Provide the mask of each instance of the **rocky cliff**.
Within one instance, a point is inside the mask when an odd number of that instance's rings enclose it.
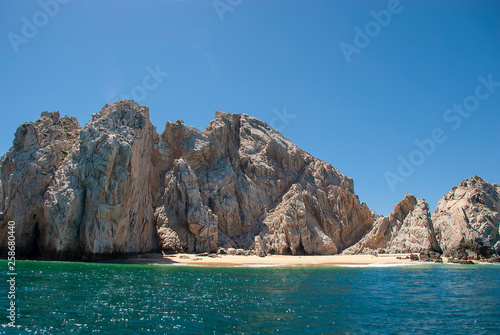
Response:
[[[81,127],[75,118],[63,117],[57,112],[43,112],[40,118],[35,122],[24,123],[16,131],[12,148],[0,159],[0,220],[0,247],[4,253],[7,242],[6,223],[11,220],[16,222],[16,235],[17,247],[21,254],[32,256],[31,251],[37,249],[40,241],[40,230],[44,228],[39,223],[44,222],[45,211],[44,196],[58,169],[67,158],[69,154],[75,150],[80,136]]]
[[[423,253],[427,255],[432,251],[439,252],[452,259],[469,260],[476,260],[493,257],[497,259],[500,254],[500,236],[499,232],[500,214],[500,185],[488,183],[478,176],[474,176],[461,182],[459,186],[453,187],[438,203],[436,210],[431,219],[426,201],[417,199],[411,194],[407,195],[395,208],[389,216],[378,219],[364,237],[357,243],[344,251],[345,254],[402,253]]]
[[[184,125],[182,121],[168,122],[161,136],[150,122],[148,108],[129,100],[121,100],[113,104],[107,105],[82,128],[74,118],[60,117],[59,113],[45,113],[34,123],[25,123],[17,130],[13,146],[0,162],[0,207],[1,229],[5,229],[7,220],[16,221],[18,254],[30,257],[44,256],[60,259],[130,254],[163,250],[169,252],[213,252],[222,247],[251,249],[262,253],[295,254],[334,254],[357,242],[373,224],[375,214],[365,205],[360,203],[354,192],[352,179],[343,175],[330,165],[313,157],[293,144],[265,123],[247,115],[217,112],[214,120],[202,131]],[[1,234],[0,249],[6,250],[6,234]]]
[[[158,186],[158,177],[154,167],[154,159],[157,140],[156,130],[149,121],[149,112],[147,108],[130,101],[122,101],[116,104],[105,106],[102,111],[94,115],[89,123],[81,130],[78,143],[61,164],[44,196],[44,217],[40,224],[39,247],[42,252],[49,253],[91,256],[97,254],[122,254],[153,251],[157,248],[156,231],[153,216],[153,192]]]
[[[159,142],[159,166],[164,177],[160,204],[154,212],[162,246],[166,250],[195,252],[202,251],[216,251],[218,247],[228,247],[261,250],[267,253],[284,254],[334,254],[358,240],[373,223],[373,214],[367,206],[361,204],[354,193],[352,179],[343,175],[330,165],[313,157],[299,148],[263,122],[250,116],[217,112],[215,118],[203,132],[191,127],[184,126],[182,122],[168,122]]]
[[[152,252],[216,252],[225,248],[237,248],[258,254],[279,254],[394,253],[418,253],[441,252],[459,258],[479,258],[500,254],[500,185],[490,184],[476,176],[464,181],[441,199],[432,218],[427,203],[408,194],[388,217],[379,217],[357,199],[352,180],[327,163],[315,158],[292,143],[265,123],[251,116],[218,112],[204,131],[185,126],[182,121],[168,122],[160,135],[150,121],[148,108],[129,100],[121,100],[103,108],[82,128],[75,118],[63,117],[57,112],[44,112],[38,120],[21,125],[16,132],[12,148],[0,159],[0,252],[5,256],[7,248],[7,221],[16,221],[17,257],[64,259],[86,259]]]
[[[44,256],[63,259],[97,255],[125,254],[157,250],[157,244],[152,195],[156,190],[159,178],[154,167],[153,157],[157,143],[157,134],[150,122],[148,109],[130,101],[122,101],[112,105],[107,105],[82,129],[74,118],[60,118],[59,113],[44,113],[36,123],[25,123],[17,131],[13,146],[1,160],[0,193],[0,203],[5,221],[12,220],[16,222],[19,255]],[[3,239],[0,246],[6,247]]]
[[[457,257],[466,257],[476,259],[482,256],[487,258],[494,254],[500,254],[500,238],[499,233],[500,211],[500,185],[488,183],[478,176],[473,176],[454,187],[439,201],[433,216],[433,222],[437,239],[445,255]]]
[[[430,251],[439,252],[441,251],[437,242],[429,210],[428,204],[423,200],[415,198],[412,194],[407,194],[403,200],[395,206],[394,211],[388,216],[378,219],[368,233],[356,244],[344,251],[345,254],[371,253],[429,253]]]

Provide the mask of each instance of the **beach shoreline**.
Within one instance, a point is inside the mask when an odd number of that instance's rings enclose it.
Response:
[[[223,267],[235,267],[276,266],[333,266],[386,264],[391,265],[403,264],[412,262],[409,258],[410,254],[382,254],[377,256],[369,255],[300,255],[270,255],[263,257],[255,256],[229,255],[188,254],[182,253],[180,254],[165,255],[157,254],[148,254],[126,260],[126,263],[139,264],[150,264],[169,265],[192,266]]]

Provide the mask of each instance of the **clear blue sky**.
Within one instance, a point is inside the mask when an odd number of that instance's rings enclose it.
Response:
[[[0,135],[0,153],[5,153],[12,144],[14,132],[21,123],[36,120],[45,109],[77,117],[82,126],[106,104],[128,95],[137,97],[139,103],[149,106],[152,121],[162,133],[166,120],[183,119],[188,124],[203,130],[218,110],[252,115],[279,128],[283,134],[309,153],[330,163],[354,180],[356,194],[376,212],[387,215],[407,192],[426,199],[433,211],[438,200],[462,180],[477,174],[490,182],[500,183],[500,86],[480,87],[479,75],[486,81],[500,82],[500,1],[401,1],[399,5],[392,1],[221,0],[95,1],[65,1],[56,9],[52,0],[43,0],[45,9],[36,1],[5,0],[0,2],[0,55],[2,110],[2,131]],[[430,139],[435,128],[439,136],[427,148],[428,154],[417,152],[416,140]],[[406,171],[398,173],[399,156],[416,163]],[[358,48],[347,59],[340,45]],[[466,103],[472,112],[463,111],[453,110],[453,105]],[[282,121],[276,116],[285,109],[289,117]],[[155,79],[149,75],[158,68],[162,74]],[[382,24],[376,22],[371,12],[379,13]],[[387,171],[392,173],[392,189],[387,181]],[[370,36],[357,36],[359,29],[365,34],[367,28]]]

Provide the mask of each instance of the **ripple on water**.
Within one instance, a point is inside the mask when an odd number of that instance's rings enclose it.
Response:
[[[468,266],[459,267],[443,265],[391,266],[307,268],[302,267],[208,268],[50,262],[18,262],[18,305],[22,327],[13,333],[35,333],[42,334],[69,333],[92,334],[141,333],[176,334],[225,333],[246,334],[280,332],[291,334],[369,333],[380,334],[417,333],[500,334],[497,320],[500,320],[500,267],[494,265]],[[2,303],[7,304],[6,297],[1,297]]]

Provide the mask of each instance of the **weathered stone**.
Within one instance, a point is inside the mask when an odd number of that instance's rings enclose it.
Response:
[[[419,261],[419,256],[415,254],[411,254],[410,256],[410,260],[413,261]]]
[[[241,249],[236,249],[236,255],[245,255],[245,250],[240,248]]]
[[[61,118],[57,112],[45,113],[34,123],[26,123],[19,128],[12,147],[1,163],[2,179],[0,206],[8,210],[4,218],[15,221],[20,231],[18,236],[20,253],[29,253],[56,258],[68,258],[99,255],[139,253],[158,250],[157,233],[153,219],[152,192],[158,186],[152,162],[156,132],[149,120],[148,109],[133,102],[123,100],[111,105],[107,105],[82,129],[74,118]]]
[[[260,236],[256,236],[254,239],[254,243],[252,249],[255,253],[257,255],[261,257],[262,257],[266,256],[266,252],[265,254],[262,238]]]
[[[158,229],[158,234],[160,241],[160,245],[163,252],[168,254],[172,254],[179,253],[183,251],[182,245],[181,244],[177,233],[172,229],[168,227],[160,226]]]
[[[441,254],[437,252],[431,251],[429,253],[431,259],[433,259],[441,257]]]
[[[217,112],[215,118],[203,132],[184,126],[182,121],[168,122],[162,135],[158,135],[150,122],[148,108],[127,99],[105,106],[82,130],[75,119],[61,119],[57,113],[44,113],[38,121],[20,126],[13,147],[3,159],[1,169],[1,216],[6,220],[15,220],[19,228],[20,250],[40,252],[55,258],[80,257],[92,258],[106,255],[150,252],[161,249],[164,253],[185,252],[215,252],[221,247],[248,250],[254,246],[258,255],[270,253],[313,254],[334,254],[355,243],[371,227],[375,214],[365,205],[360,203],[353,189],[353,182],[328,164],[313,157],[296,146],[263,122],[249,116]]]
[[[490,263],[500,263],[500,257],[496,255],[495,255],[491,257],[487,260]]]
[[[372,225],[374,214],[366,205],[360,203],[354,192],[352,180],[344,176],[328,164],[312,157],[289,141],[265,123],[247,115],[216,112],[216,117],[203,132],[184,125],[182,121],[168,122],[160,138],[158,164],[160,171],[165,177],[165,189],[155,215],[158,225],[168,226],[178,233],[184,252],[216,251],[220,248],[249,249],[258,248],[257,254],[333,254],[355,243]],[[260,239],[256,245],[255,236]]]
[[[419,255],[419,259],[420,261],[429,262],[431,261],[431,257],[429,253],[421,252]]]
[[[7,250],[7,235],[6,230],[8,221],[16,222],[17,257],[35,257],[40,255],[41,238],[44,233],[46,222],[44,216],[44,195],[50,184],[54,181],[57,171],[63,163],[71,159],[71,153],[78,143],[81,127],[75,118],[61,117],[59,112],[43,112],[40,118],[35,122],[24,123],[16,131],[12,148],[0,159],[0,215],[2,219],[0,223],[0,250]],[[57,243],[64,243],[62,240]]]
[[[459,260],[459,264],[468,265],[476,264],[472,261],[470,260],[469,260]]]
[[[200,186],[197,177],[183,158],[179,158],[174,163],[174,168],[165,176],[165,189],[163,197],[163,201],[164,205],[156,209],[155,213],[158,229],[162,227],[169,227],[177,232],[181,242],[183,251],[192,252],[217,252],[217,216],[213,214],[211,209],[203,203],[200,191]]]
[[[461,182],[459,186],[454,187],[439,201],[433,216],[433,222],[436,233],[436,237],[445,255],[466,259],[478,259],[482,256],[487,258],[500,253],[500,237],[499,233],[500,211],[500,185],[488,183],[478,176],[474,176]]]
[[[45,224],[41,229],[41,249],[54,253],[69,252],[90,255],[123,254],[153,251],[158,248],[157,233],[153,216],[153,201],[151,193],[158,185],[157,175],[153,168],[154,149],[157,135],[154,126],[149,122],[149,109],[129,100],[121,100],[114,104],[107,105],[98,113],[93,115],[92,119],[80,132],[80,144],[62,164],[45,195]]]
[[[58,112],[44,113],[37,121],[23,124],[17,130],[12,148],[0,159],[0,252],[7,251],[7,221],[15,220],[19,257],[45,256],[56,259],[76,258],[87,260],[106,256],[153,252],[225,253],[236,255],[301,254],[365,253],[374,255],[386,253],[420,253],[431,260],[439,260],[440,247],[459,261],[486,259],[500,251],[499,228],[499,185],[492,185],[475,176],[456,187],[439,202],[432,224],[427,203],[408,194],[388,217],[380,217],[359,201],[355,194],[353,181],[328,164],[303,151],[265,123],[247,115],[216,112],[215,118],[202,132],[181,122],[168,122],[160,136],[150,121],[148,108],[129,100],[121,100],[103,108],[83,129],[74,118],[61,118]]]
[[[434,232],[427,203],[423,200],[418,199],[408,193],[403,200],[395,206],[394,211],[387,217],[380,218],[374,223],[372,229],[357,243],[343,252],[346,254],[371,254],[375,249],[379,253],[420,253],[422,252],[427,254],[431,251],[441,251],[437,243]]]
[[[223,254],[227,254],[227,250],[224,248],[220,248],[217,250],[217,254],[221,255]]]

